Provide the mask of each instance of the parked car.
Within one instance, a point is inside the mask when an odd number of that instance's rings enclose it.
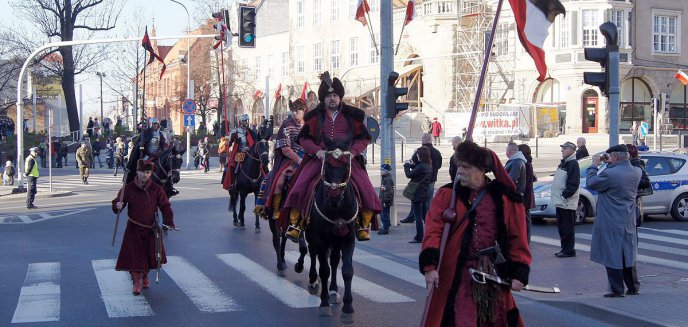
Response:
[[[646,171],[652,184],[653,195],[643,196],[640,202],[642,220],[648,215],[669,214],[677,221],[688,222],[688,164],[688,155],[684,154],[668,152],[657,152],[649,151],[640,153],[640,157],[646,164]],[[592,163],[591,156],[578,160],[579,167],[581,172],[580,189],[580,195],[575,224],[583,224],[589,216],[594,218],[597,198],[597,192],[587,189],[586,184],[585,172]],[[545,178],[534,185],[535,208],[530,210],[531,216],[535,222],[540,221],[544,218],[556,217],[555,209],[550,203],[552,178]]]

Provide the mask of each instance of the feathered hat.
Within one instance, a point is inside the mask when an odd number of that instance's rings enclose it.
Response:
[[[337,94],[342,100],[345,94],[344,86],[338,78],[332,79],[328,71],[327,71],[320,75],[321,83],[318,90],[318,97],[320,102],[324,102],[325,98],[328,94],[333,93]]]

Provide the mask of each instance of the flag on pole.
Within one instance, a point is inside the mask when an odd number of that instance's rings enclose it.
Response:
[[[679,69],[675,76],[675,78],[679,80],[683,85],[688,85],[688,74]]]
[[[307,80],[304,84],[302,91],[302,93],[300,99],[304,101],[306,101],[307,93],[307,87],[308,85]]]
[[[367,2],[367,0],[358,0],[358,4],[356,12],[355,19],[356,20],[361,22],[363,26],[367,26],[367,20],[364,14],[370,12],[370,8]]]
[[[147,26],[145,32],[145,33],[141,44],[144,49],[150,53],[150,58],[147,64],[147,65],[151,63],[156,59],[163,65],[160,75],[160,79],[161,79],[166,69],[166,66],[163,59],[158,55],[155,53],[147,32]]]
[[[281,87],[282,89],[281,83],[280,83],[276,92],[275,99],[275,103],[277,103],[279,98],[281,95]]]
[[[545,80],[547,71],[543,46],[548,34],[548,30],[555,18],[558,14],[565,13],[565,9],[559,0],[509,0],[512,10],[514,14],[517,27],[517,33],[521,42],[525,49],[533,59],[540,76],[536,79],[541,82]]]
[[[409,0],[407,4],[405,19],[405,21],[404,25],[408,24],[416,17],[417,13],[415,9],[415,0]]]

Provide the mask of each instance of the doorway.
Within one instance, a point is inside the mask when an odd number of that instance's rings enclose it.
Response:
[[[599,99],[595,91],[589,90],[585,92],[583,99],[582,122],[582,133],[598,133],[598,119],[599,115],[598,108],[598,103]]]

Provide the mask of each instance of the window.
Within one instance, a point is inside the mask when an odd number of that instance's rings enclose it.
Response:
[[[282,76],[284,77],[288,76],[289,64],[289,56],[288,52],[283,52],[282,55]]]
[[[672,158],[653,156],[643,156],[642,158],[646,165],[646,171],[649,177],[650,176],[667,175],[674,174],[680,170],[683,166],[685,164],[685,160],[676,158]]]
[[[668,108],[670,120],[673,125],[674,130],[680,129],[685,131],[688,127],[688,86],[683,85],[682,83],[675,79],[671,82],[674,84],[671,92],[669,108]]]
[[[296,62],[297,60],[296,67],[297,73],[303,73],[305,72],[304,51],[304,47],[299,45],[296,49]]]
[[[494,42],[495,54],[499,56],[500,55],[506,55],[509,53],[508,44],[508,36],[511,26],[509,23],[500,23],[497,28]]]
[[[625,39],[624,35],[625,25],[625,12],[622,10],[610,10],[610,16],[609,21],[615,24],[617,27],[619,47],[625,47]]]
[[[322,67],[323,51],[322,43],[317,43],[313,45],[313,70],[317,72],[318,72],[322,71]]]
[[[666,15],[659,15],[655,14],[653,17],[653,50],[657,53],[672,53],[670,54],[678,53],[677,41],[678,37],[678,33],[677,26],[679,18],[678,16]]]
[[[267,60],[266,64],[267,68],[267,73],[270,77],[274,76],[274,63],[273,59],[274,55],[271,54],[267,56]]]
[[[358,39],[357,37],[354,37],[350,38],[350,66],[358,66]]]
[[[255,60],[254,72],[256,79],[262,77],[261,72],[261,59],[260,57],[256,57]]]
[[[316,26],[320,25],[321,21],[321,0],[313,0],[313,25]]]
[[[375,43],[371,38],[370,43],[370,62],[371,64],[375,64],[379,62],[379,54]],[[375,38],[376,40],[380,38],[379,37],[376,33]]]
[[[356,15],[356,14],[358,6],[358,0],[349,0],[349,16],[352,20]]]
[[[571,34],[569,22],[570,17],[569,15],[563,16],[565,15],[559,15],[558,17],[560,21],[560,32],[559,36],[560,48],[568,48],[570,45],[570,32]]]
[[[305,25],[305,5],[303,0],[301,0],[297,2],[297,27],[304,27]]]
[[[335,22],[338,21],[339,17],[339,7],[340,3],[339,0],[331,0],[331,15],[330,20],[331,22]]]
[[[340,67],[340,53],[339,40],[333,40],[332,42],[331,40],[330,52],[331,50],[330,67],[332,69],[339,69]]]
[[[243,58],[242,60],[241,58],[241,69],[248,69],[249,65],[248,63],[248,59],[247,58]]]
[[[582,12],[583,46],[598,46],[598,33],[600,23],[598,21],[597,10],[583,10]]]
[[[370,12],[375,12],[379,11],[380,7],[380,5],[379,0],[369,0],[368,3],[370,8]]]
[[[650,88],[641,78],[630,78],[621,82],[620,99],[620,123],[619,128],[622,130],[629,130],[633,121],[639,122],[644,119],[648,123],[650,131],[654,129],[654,116],[651,104],[652,93]]]

